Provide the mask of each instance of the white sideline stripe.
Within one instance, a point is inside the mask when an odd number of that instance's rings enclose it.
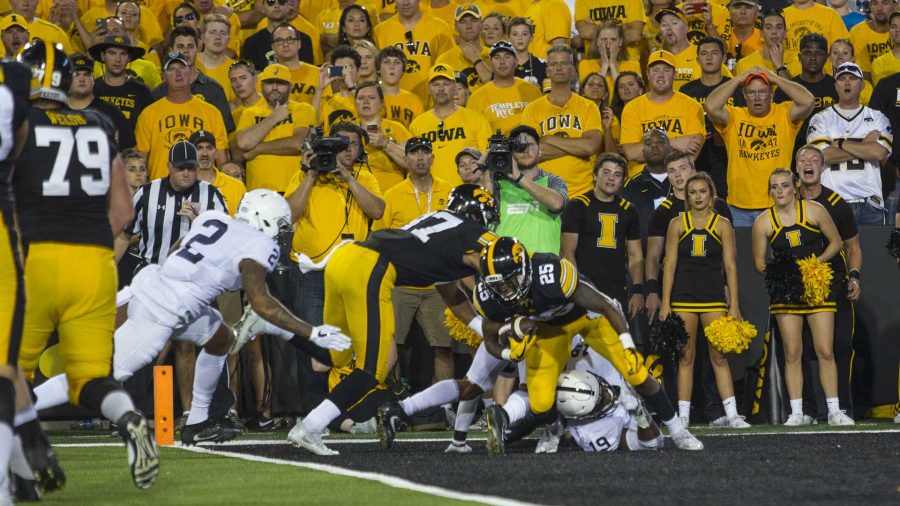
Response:
[[[531,506],[535,504],[494,496],[473,494],[455,491],[439,487],[417,483],[405,479],[378,473],[353,470],[331,465],[294,461],[264,457],[233,452],[216,451],[194,446],[178,446],[185,450],[200,453],[230,457],[249,461],[280,465],[286,465],[314,470],[332,474],[378,482],[391,487],[462,501],[470,501],[499,506]]]
[[[895,429],[863,430],[799,431],[745,432],[737,431],[709,433],[698,436],[699,438],[716,437],[749,436],[794,435],[864,434],[900,433],[900,428]],[[291,443],[283,439],[263,440],[238,439],[220,444],[211,443],[200,445],[213,447],[255,445],[259,446],[272,445],[286,445]],[[123,446],[121,442],[106,442],[102,443],[68,443],[54,444],[55,447],[68,448],[103,447]],[[378,439],[330,439],[326,437],[326,441],[329,445],[352,444],[372,444],[377,443]],[[449,436],[442,438],[407,438],[395,439],[395,443],[443,443],[449,441]],[[468,441],[484,442],[486,438],[484,437],[468,437]],[[538,439],[533,437],[525,439]]]

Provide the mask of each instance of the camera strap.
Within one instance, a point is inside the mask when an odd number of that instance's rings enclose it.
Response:
[[[426,212],[422,214],[426,214],[431,212],[430,208],[432,203],[432,188],[430,188],[427,194],[427,207]],[[421,207],[421,206],[418,194],[418,190],[413,183],[414,192],[414,196],[416,201],[417,207],[421,214]]]

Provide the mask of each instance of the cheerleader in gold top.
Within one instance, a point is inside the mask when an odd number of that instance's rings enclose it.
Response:
[[[840,252],[842,242],[835,225],[826,209],[816,202],[798,198],[796,177],[787,169],[776,169],[769,178],[769,194],[776,204],[756,219],[752,229],[752,247],[755,269],[761,273],[765,272],[767,243],[775,253],[787,253],[795,260],[815,255],[821,263],[827,262]],[[836,368],[833,353],[835,301],[833,289],[830,297],[819,305],[789,304],[772,299],[769,313],[775,315],[782,341],[785,361],[785,381],[792,411],[785,425],[794,426],[812,424],[813,418],[802,413],[802,393],[803,377],[801,365],[803,324],[805,319],[809,326],[819,364],[819,373],[829,412],[828,421],[830,425],[853,425],[854,421],[839,409]]]
[[[662,303],[659,318],[664,321],[673,311],[684,320],[689,339],[679,356],[678,379],[679,415],[685,424],[689,419],[698,323],[705,327],[718,318],[727,314],[737,320],[741,319],[738,301],[738,285],[734,233],[731,222],[711,209],[716,196],[715,187],[708,174],[702,172],[689,177],[685,189],[685,212],[670,221],[665,246]],[[749,424],[738,414],[730,368],[726,356],[710,345],[708,349],[717,386],[726,414],[725,419],[716,424],[733,428],[749,428]],[[726,287],[730,294],[726,300]]]

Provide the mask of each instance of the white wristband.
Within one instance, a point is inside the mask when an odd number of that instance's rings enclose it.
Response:
[[[504,360],[511,361],[511,350],[508,348],[504,348],[501,353],[501,358]]]
[[[632,349],[636,348],[635,344],[630,333],[626,332],[619,335],[620,342],[622,343],[623,347],[627,349],[631,348]]]
[[[483,316],[476,316],[468,323],[468,327],[478,334],[479,336],[484,337],[483,330]]]

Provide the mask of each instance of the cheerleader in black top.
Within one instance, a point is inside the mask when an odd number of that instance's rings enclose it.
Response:
[[[734,232],[730,221],[711,209],[715,198],[715,187],[708,174],[702,172],[689,177],[685,187],[685,212],[670,221],[666,237],[663,282],[663,291],[660,319],[664,320],[673,311],[684,320],[689,340],[679,356],[678,380],[679,414],[686,424],[690,409],[698,322],[706,327],[714,320],[727,314],[738,320],[741,318],[738,301],[738,286]],[[731,371],[726,356],[710,345],[708,349],[719,393],[727,416],[720,425],[734,428],[746,428],[751,427],[737,412]],[[726,286],[729,296],[726,303]]]
[[[757,218],[752,229],[752,245],[755,269],[761,273],[765,273],[767,244],[776,252],[787,252],[796,260],[815,254],[821,262],[827,262],[840,252],[842,242],[836,227],[826,209],[816,202],[799,198],[796,177],[787,169],[776,169],[769,178],[769,193],[776,204]],[[820,305],[788,304],[773,300],[770,305],[770,314],[775,315],[782,341],[785,361],[785,381],[792,411],[785,425],[794,426],[812,424],[813,418],[802,413],[802,334],[804,318],[809,325],[819,363],[819,373],[829,411],[828,420],[830,425],[852,425],[854,421],[839,409],[836,368],[833,352],[835,302],[833,290],[830,298]]]

